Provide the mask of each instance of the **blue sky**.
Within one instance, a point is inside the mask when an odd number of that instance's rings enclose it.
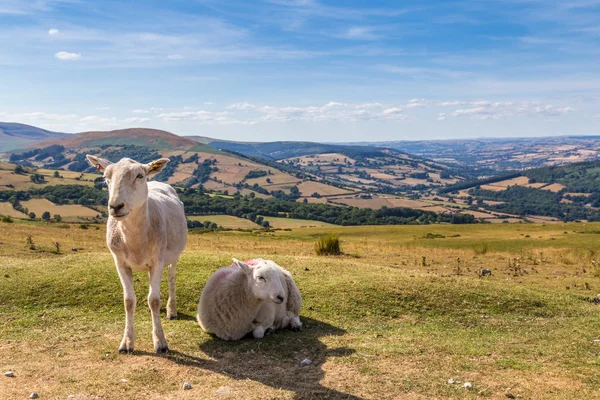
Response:
[[[292,0],[241,1],[216,0],[170,1],[0,0],[0,120],[27,123],[58,131],[73,132],[140,126],[164,129],[182,135],[198,135],[248,141],[287,140],[352,141],[560,135],[571,134],[600,134],[600,0],[396,1],[344,1]]]

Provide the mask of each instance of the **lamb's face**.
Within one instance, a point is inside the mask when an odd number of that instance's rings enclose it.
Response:
[[[273,261],[260,259],[253,260],[251,266],[234,258],[234,263],[248,276],[249,284],[255,298],[265,301],[270,301],[276,304],[280,304],[286,301],[282,275],[277,266]]]
[[[281,304],[286,300],[281,278],[281,274],[278,269],[267,261],[263,261],[252,269],[252,276],[254,288],[254,292],[257,298],[265,301],[267,300],[277,304]]]
[[[87,155],[86,157],[92,166],[96,167],[98,171],[104,172],[103,176],[108,187],[109,196],[109,200],[108,204],[110,217],[120,220],[125,219],[130,212],[142,206],[148,198],[148,190],[147,179],[160,172],[169,160],[167,159],[161,159],[154,161],[149,164],[142,164],[128,158],[121,159],[118,163],[113,164],[107,160],[93,156]]]
[[[109,210],[110,216],[116,219],[123,219],[132,211],[142,206],[145,202],[148,196],[147,175],[147,167],[144,165],[130,159],[123,159],[117,163],[109,165],[105,170],[104,176],[109,192]]]

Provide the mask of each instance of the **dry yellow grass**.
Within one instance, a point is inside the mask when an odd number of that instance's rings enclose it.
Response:
[[[146,274],[134,274],[138,298],[136,353],[122,356],[116,350],[123,328],[122,292],[104,241],[104,228],[84,230],[14,223],[0,226],[0,316],[0,371],[15,370],[16,378],[0,377],[0,392],[6,399],[25,398],[34,390],[43,398],[118,399],[130,398],[171,399],[225,398],[246,399],[505,399],[507,393],[525,399],[600,399],[596,360],[599,320],[597,306],[582,299],[600,290],[600,284],[591,267],[600,224],[459,226],[335,227],[342,237],[342,247],[349,257],[315,257],[312,248],[315,239],[333,228],[298,229],[291,232],[248,234],[232,232],[190,236],[178,269],[179,320],[162,320],[171,350],[165,357],[151,354],[150,319],[145,306]],[[304,332],[278,332],[263,339],[224,343],[202,332],[193,318],[203,283],[218,266],[229,264],[232,254],[239,258],[265,257],[275,260],[292,272],[304,296]],[[83,248],[78,253],[54,255],[48,250],[58,237],[64,249]],[[473,392],[446,382],[450,378],[473,382]],[[28,234],[41,248],[32,252],[23,245]],[[476,275],[481,267],[492,269],[493,275],[483,280]],[[517,275],[507,266],[517,258],[522,275]],[[445,235],[443,239],[424,239],[427,233]],[[193,390],[181,390],[182,381],[192,382]],[[298,365],[304,357],[313,360],[308,368]]]

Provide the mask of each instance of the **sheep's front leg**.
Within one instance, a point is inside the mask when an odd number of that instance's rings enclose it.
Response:
[[[156,264],[149,272],[150,282],[150,286],[148,298],[148,303],[152,317],[152,333],[155,353],[159,354],[167,352],[168,348],[160,318],[160,285],[164,264],[161,262]]]
[[[168,291],[169,295],[167,303],[167,319],[173,319],[177,318],[176,288],[176,274],[177,260],[168,267]]]
[[[129,353],[133,352],[135,339],[134,320],[134,316],[136,304],[136,297],[133,286],[132,270],[121,263],[117,260],[117,269],[123,289],[124,297],[124,306],[126,315],[124,335],[119,347],[119,353]]]
[[[276,311],[274,305],[271,303],[263,303],[253,321],[254,326],[253,333],[254,338],[262,338],[266,335],[272,333],[274,329],[275,315]]]

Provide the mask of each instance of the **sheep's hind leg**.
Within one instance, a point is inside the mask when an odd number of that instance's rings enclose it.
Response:
[[[164,266],[162,262],[155,265],[149,272],[150,282],[150,286],[148,298],[148,303],[152,317],[152,332],[154,348],[155,352],[158,354],[164,353],[168,351],[168,347],[160,319],[160,283]]]
[[[168,291],[169,295],[167,303],[167,319],[173,319],[177,318],[176,288],[176,274],[177,260],[168,267]]]
[[[124,299],[124,305],[126,316],[124,334],[118,350],[121,353],[132,353],[134,349],[135,336],[134,323],[134,316],[136,304],[136,297],[133,286],[132,271],[130,268],[117,264],[117,270],[123,287]]]

